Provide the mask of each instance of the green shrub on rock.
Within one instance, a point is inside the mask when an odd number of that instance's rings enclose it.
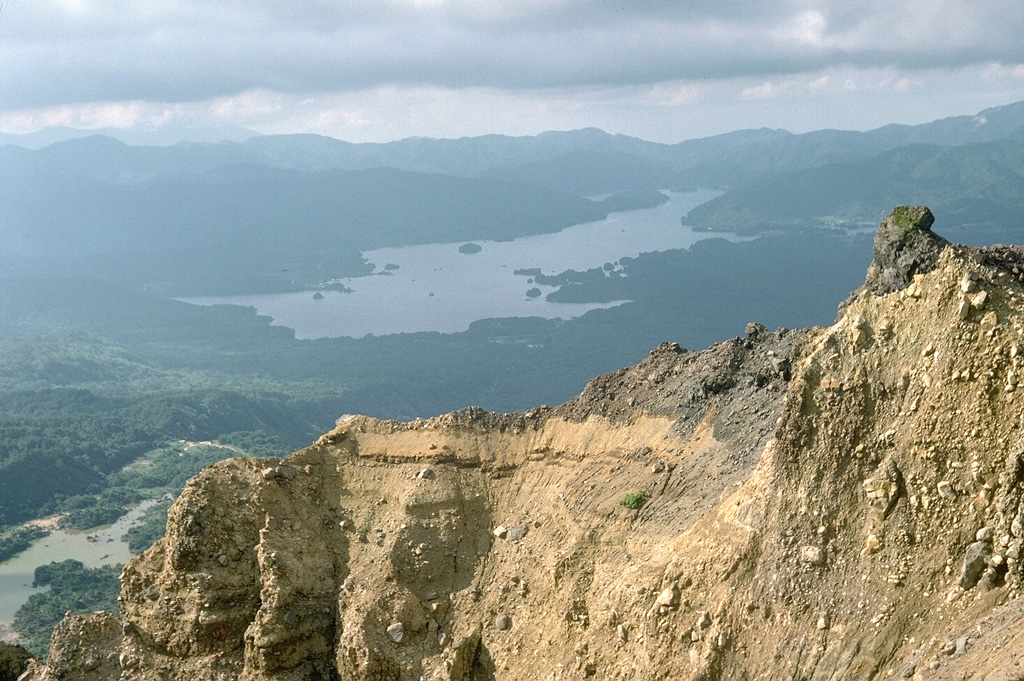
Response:
[[[650,497],[649,493],[645,490],[640,490],[626,495],[620,500],[619,504],[633,510],[636,510],[642,507]]]

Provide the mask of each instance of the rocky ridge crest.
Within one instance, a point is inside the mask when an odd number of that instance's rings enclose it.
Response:
[[[410,424],[349,417],[310,447],[281,460],[228,460],[192,480],[169,515],[167,537],[124,568],[120,621],[103,615],[65,620],[55,633],[49,666],[33,665],[25,679],[388,679],[884,679],[1024,679],[1024,607],[1020,556],[1024,534],[1024,386],[1024,255],[1016,248],[967,249],[934,236],[927,208],[897,209],[880,227],[872,269],[831,328],[774,332],[749,324],[746,336],[695,353],[664,343],[640,364],[593,380],[579,397],[559,407],[496,415],[474,408]],[[639,491],[640,504],[619,503]]]

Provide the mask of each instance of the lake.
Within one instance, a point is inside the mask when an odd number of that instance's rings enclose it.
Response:
[[[705,238],[740,239],[729,234],[698,232],[680,224],[680,218],[692,208],[719,195],[719,191],[704,189],[692,192],[668,193],[669,202],[654,208],[615,213],[604,220],[574,226],[556,233],[533,236],[503,242],[478,240],[479,252],[459,252],[463,242],[375,249],[362,254],[377,267],[375,275],[337,280],[353,292],[323,291],[321,299],[314,299],[314,292],[182,299],[193,304],[231,304],[255,307],[258,313],[272,317],[273,323],[294,329],[298,338],[379,335],[417,331],[464,332],[472,322],[486,318],[516,317],[575,318],[590,310],[617,305],[626,300],[603,304],[548,303],[543,296],[554,288],[531,283],[528,277],[514,274],[517,269],[539,268],[546,274],[557,274],[568,269],[585,270],[646,252],[686,248]],[[526,292],[535,287],[541,291],[541,297],[527,297]]]

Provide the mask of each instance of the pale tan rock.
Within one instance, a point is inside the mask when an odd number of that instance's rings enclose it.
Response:
[[[928,235],[930,213],[913,207],[887,217],[877,248],[913,247],[877,254],[865,288],[845,302],[836,327],[795,332],[761,330],[696,353],[666,342],[636,366],[597,378],[565,405],[517,414],[493,414],[474,408],[405,424],[352,416],[313,445],[279,462],[231,460],[204,471],[190,482],[169,513],[167,537],[125,566],[120,617],[65,619],[48,664],[33,667],[31,679],[241,681],[524,679],[884,679],[916,674],[936,679],[1003,678],[1024,646],[1024,614],[1021,610],[1022,461],[1020,409],[1005,392],[1024,326],[1018,278],[1024,259],[1013,249],[978,252],[950,246]],[[988,292],[980,325],[961,323],[979,291],[957,290],[965,278]],[[638,490],[650,490],[654,502],[632,511],[618,502]],[[960,655],[941,652],[963,632],[973,637]],[[531,528],[518,541],[500,540],[499,527]],[[866,333],[851,353],[851,328]],[[657,461],[666,462],[662,477],[651,476]],[[980,526],[992,536],[976,543]],[[401,625],[398,643],[387,628]],[[435,477],[418,477],[428,463]]]

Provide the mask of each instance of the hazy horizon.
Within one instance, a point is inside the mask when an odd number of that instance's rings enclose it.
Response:
[[[536,0],[518,4],[457,0],[388,0],[290,5],[229,0],[210,5],[178,0],[156,6],[119,0],[7,0],[0,15],[0,131],[17,135],[54,126],[143,130],[168,124],[186,127],[241,126],[262,134],[315,133],[353,142],[382,142],[414,137],[450,138],[494,134],[518,136],[591,127],[659,142],[676,142],[748,128],[779,128],[798,133],[822,129],[867,130],[890,123],[917,124],[1024,100],[1024,16],[1013,1],[879,4],[864,0],[835,7],[817,0],[717,3],[653,2],[624,7],[601,0]]]
[[[181,142],[199,142],[242,141],[254,137],[280,135],[316,135],[354,144],[384,144],[418,139],[453,140],[493,136],[518,138],[537,137],[551,133],[566,133],[594,130],[611,135],[622,135],[653,143],[672,144],[746,131],[769,129],[791,133],[797,135],[827,130],[857,132],[867,132],[891,125],[916,126],[944,119],[976,115],[987,109],[996,109],[1021,103],[1022,99],[989,106],[982,109],[951,113],[945,116],[927,116],[911,121],[894,120],[858,128],[827,126],[803,130],[763,125],[727,129],[702,135],[672,139],[658,139],[608,130],[597,126],[585,125],[573,128],[547,129],[516,134],[501,131],[431,136],[419,135],[369,140],[348,139],[324,132],[298,130],[291,132],[263,132],[235,124],[184,124],[166,123],[156,126],[134,126],[122,127],[110,126],[92,127],[68,125],[51,125],[27,131],[11,131],[0,129],[0,137],[16,138],[15,145],[23,138],[26,147],[37,149],[54,142],[94,135],[105,135],[114,137],[129,145],[169,145]]]

